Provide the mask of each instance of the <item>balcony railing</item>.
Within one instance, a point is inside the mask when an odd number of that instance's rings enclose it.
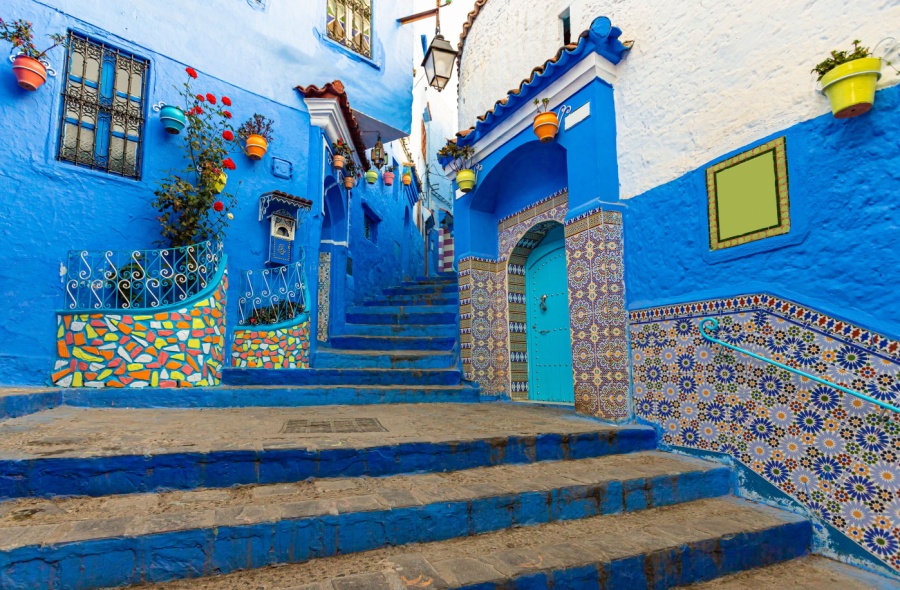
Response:
[[[296,318],[307,310],[306,299],[306,285],[303,271],[304,265],[302,257],[298,262],[280,267],[243,271],[241,277],[238,324],[242,326],[260,327],[284,323]]]
[[[223,256],[222,242],[207,242],[175,248],[148,250],[69,251],[65,272],[66,294],[66,308],[70,310],[96,310],[151,309],[180,303],[204,291],[216,275]]]

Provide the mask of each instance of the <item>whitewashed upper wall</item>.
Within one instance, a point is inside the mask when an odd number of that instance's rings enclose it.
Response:
[[[871,47],[887,36],[900,37],[900,0],[696,0],[673,2],[669,0],[544,0],[540,3],[520,0],[488,0],[467,36],[460,74],[459,125],[465,130],[531,73],[532,69],[555,55],[562,43],[558,14],[570,8],[573,40],[596,16],[607,16],[623,31],[622,40],[635,39],[635,46],[619,67],[619,80],[615,92],[621,196],[626,199],[676,178],[715,157],[794,124],[829,112],[828,102],[817,90],[810,69],[834,48],[847,48],[856,37]],[[895,84],[900,77],[886,66],[880,87]]]

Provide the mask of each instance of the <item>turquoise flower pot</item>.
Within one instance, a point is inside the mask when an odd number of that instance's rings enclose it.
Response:
[[[187,121],[184,111],[179,107],[171,105],[165,105],[160,110],[160,119],[163,124],[166,131],[171,134],[177,135],[185,128]]]

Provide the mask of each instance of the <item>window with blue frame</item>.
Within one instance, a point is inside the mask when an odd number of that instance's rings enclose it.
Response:
[[[140,178],[141,164],[141,147],[145,122],[144,113],[149,61],[100,42],[70,31],[63,88],[63,93],[58,160],[130,178]]]
[[[329,38],[368,58],[371,58],[371,36],[372,0],[327,0],[327,20],[326,24],[327,34]]]

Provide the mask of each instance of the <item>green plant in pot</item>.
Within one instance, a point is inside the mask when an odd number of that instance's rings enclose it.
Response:
[[[53,43],[47,49],[43,50],[38,49],[33,40],[32,23],[21,19],[9,22],[0,18],[0,40],[6,41],[12,44],[15,55],[12,68],[18,84],[22,88],[29,91],[34,91],[46,82],[49,65],[46,59],[48,52],[57,47],[67,45],[67,36],[60,34],[48,35]]]
[[[355,185],[358,177],[360,173],[359,168],[352,156],[352,151],[351,154],[344,165],[344,172],[343,183],[346,189],[352,189]]]
[[[828,58],[816,65],[811,72],[817,73],[824,94],[830,99],[833,116],[840,119],[856,117],[869,111],[874,103],[876,84],[881,76],[881,58],[873,57],[869,48],[861,46],[860,40],[853,40],[853,49],[849,51],[833,50]]]
[[[231,107],[231,100],[225,96],[218,99],[211,93],[203,94],[193,92],[191,81],[198,76],[194,68],[186,68],[189,78],[180,92],[185,104],[185,113],[189,123],[182,135],[182,150],[187,166],[179,171],[169,171],[168,175],[158,183],[153,204],[159,213],[158,219],[162,227],[162,244],[173,248],[209,241],[222,240],[228,221],[234,217],[230,212],[236,202],[236,193],[226,192],[227,170],[235,170],[235,164],[229,155],[231,149],[240,147],[235,141],[235,134],[229,122],[233,115],[225,107]]]
[[[474,168],[474,162],[473,160],[475,152],[474,147],[470,146],[459,146],[455,141],[451,140],[442,148],[436,153],[440,159],[449,159],[448,165],[456,172],[456,184],[463,193],[468,193],[475,187],[477,180]]]

